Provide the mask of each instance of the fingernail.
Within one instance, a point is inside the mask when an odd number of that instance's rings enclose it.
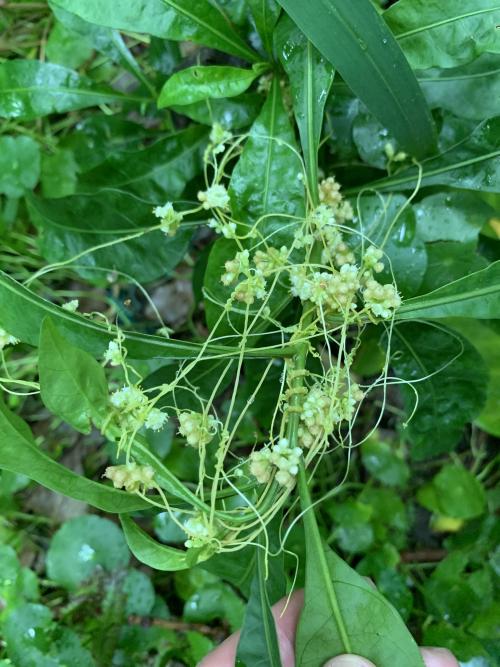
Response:
[[[363,658],[359,656],[351,655],[342,655],[334,658],[325,663],[324,667],[375,667],[372,662]]]
[[[458,667],[458,663],[451,652],[446,649],[440,648],[431,648],[425,647],[420,650],[425,663],[426,667]]]

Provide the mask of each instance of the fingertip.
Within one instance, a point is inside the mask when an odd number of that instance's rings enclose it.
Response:
[[[375,667],[372,662],[362,657],[354,655],[349,655],[345,654],[336,657],[328,661],[323,667]]]
[[[450,651],[444,648],[424,647],[420,650],[426,667],[459,667],[459,663]]]

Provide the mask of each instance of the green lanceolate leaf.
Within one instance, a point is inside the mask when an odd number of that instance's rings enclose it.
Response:
[[[500,3],[496,0],[444,0],[438,3],[427,2],[426,0],[400,0],[384,13],[384,17],[414,69],[423,69],[436,66],[449,68],[472,61],[485,52],[500,53],[500,37],[497,27],[500,22]]]
[[[379,667],[393,667],[398,664],[407,667],[423,667],[423,661],[417,646],[399,615],[389,602],[360,575],[350,567],[324,544],[321,538],[311,504],[305,471],[301,467],[299,482],[302,509],[304,513],[304,520],[306,551],[306,572],[305,601],[298,628],[296,640],[296,667],[318,667],[335,655],[351,653],[367,658]]]
[[[252,69],[248,69],[226,66],[196,66],[184,69],[172,75],[163,86],[158,99],[158,108],[192,104],[209,99],[219,99],[238,96],[247,90],[255,79],[261,75],[267,66],[263,65],[254,65]]]
[[[261,109],[263,100],[260,94],[249,92],[234,98],[206,100],[192,104],[172,107],[175,112],[186,116],[197,122],[205,125],[212,126],[216,123],[223,125],[227,130],[244,128],[248,126],[254,121]]]
[[[137,511],[149,507],[149,504],[138,497],[82,477],[53,460],[38,448],[26,423],[20,418],[8,410],[0,397],[0,468],[26,476],[51,490],[87,503],[104,511],[114,513]]]
[[[259,539],[259,546],[252,547],[256,550],[255,565],[250,594],[245,613],[245,618],[238,645],[236,663],[237,667],[281,667],[281,661],[279,647],[274,618],[270,607],[286,594],[286,584],[284,576],[284,562],[283,555],[273,557],[268,553],[280,551],[279,529],[281,518],[281,513],[278,518],[273,519],[267,530],[269,542],[267,548],[262,535]],[[260,637],[261,641],[255,642],[255,637]]]
[[[158,278],[168,276],[185,255],[192,232],[190,228],[179,229],[174,237],[169,237],[159,230],[147,231],[159,221],[152,214],[152,207],[134,195],[114,190],[104,190],[94,195],[78,195],[55,200],[49,200],[33,197],[29,199],[28,206],[31,219],[39,231],[38,242],[42,255],[51,263],[64,262],[75,256],[76,271],[83,277],[91,280],[102,279],[103,271],[93,271],[94,267],[122,272],[140,282],[149,282]],[[135,237],[118,243],[120,237],[126,238],[135,235]],[[105,246],[100,249],[87,252],[97,246]],[[141,228],[145,233],[140,236]]]
[[[478,352],[466,341],[449,331],[424,324],[403,324],[397,326],[391,340],[391,363],[396,377],[413,384],[413,388],[405,384],[401,385],[406,415],[410,419],[405,433],[412,444],[412,456],[417,460],[424,460],[452,450],[459,441],[466,423],[474,420],[484,407],[488,377],[487,369]]]
[[[258,55],[248,47],[220,9],[214,3],[204,0],[107,0],[100,2],[89,2],[85,0],[53,0],[53,4],[69,11],[92,23],[122,30],[149,34],[168,39],[183,41],[191,41],[209,46],[253,62],[258,60]]]
[[[289,77],[293,96],[293,108],[301,139],[302,150],[305,162],[311,196],[315,199],[318,179],[318,150],[323,123],[324,109],[334,75],[334,70],[332,65],[324,59],[314,46],[294,24],[288,16],[283,16],[275,32],[275,37],[278,55],[283,66]]]
[[[30,137],[22,136],[17,137],[3,136],[0,139],[0,193],[12,197],[19,197],[35,187],[40,175],[40,151],[38,143]]]
[[[46,318],[42,324],[40,335],[38,368],[42,400],[47,408],[82,433],[90,433],[93,423],[105,418],[108,407],[108,386],[103,368],[90,354],[70,344],[59,332],[50,318]]]
[[[446,325],[457,331],[468,340],[478,350],[488,369],[490,375],[487,390],[487,399],[485,407],[474,421],[487,433],[500,437],[500,326],[498,322],[479,322],[471,319],[455,318],[446,321]]]
[[[69,312],[39,297],[4,273],[0,271],[0,325],[23,342],[37,346],[43,319],[48,316],[52,318],[58,329],[69,342],[97,357],[102,355],[115,335],[109,332],[107,328],[91,320]],[[141,334],[134,332],[125,332],[125,345],[131,358],[140,359],[151,359],[156,357],[164,359],[192,359],[199,356],[203,349],[201,344],[184,341],[175,341],[156,336]],[[208,345],[204,350],[205,356],[237,357],[240,353],[239,349],[213,345]],[[245,356],[257,357],[288,356],[294,353],[293,348],[277,348],[260,352],[256,349],[246,351]]]
[[[115,102],[121,103],[147,101],[132,94],[126,96],[111,89],[96,85],[73,70],[54,64],[25,60],[11,60],[0,64],[0,117],[30,120],[53,113],[60,113]]]
[[[273,53],[273,33],[281,11],[281,7],[276,0],[246,0],[251,12],[258,32],[261,38],[264,49],[271,57]]]
[[[421,162],[422,178],[419,180],[419,169],[415,167],[406,168],[391,176],[362,186],[346,189],[346,195],[353,195],[364,189],[372,188],[381,192],[400,190],[414,190],[419,183],[421,187],[440,185],[448,185],[459,189],[492,192],[500,192],[500,151],[499,147],[500,127],[500,117],[490,119],[472,127],[470,121],[459,121],[450,117],[445,119],[441,133],[441,153],[437,156]]]
[[[424,319],[432,319],[437,320],[449,317],[459,317],[483,319],[493,319],[500,318],[500,260],[491,264],[486,268],[466,276],[424,295],[407,300],[396,313],[397,320]]]
[[[446,69],[434,68],[418,73],[418,79],[428,103],[431,108],[442,108],[457,116],[480,121],[500,115],[500,59],[498,55],[485,54],[473,62],[460,67]]]
[[[137,525],[130,517],[125,514],[121,514],[120,519],[127,543],[134,556],[141,562],[156,570],[165,571],[177,571],[187,569],[191,566],[188,559],[188,552],[161,544],[157,542],[141,529]],[[202,556],[200,560],[205,560],[209,557],[208,553],[206,556]]]
[[[280,0],[282,6],[316,47],[338,70],[351,89],[384,124],[399,141],[406,151],[417,157],[421,157],[433,150],[435,143],[435,131],[430,113],[416,79],[395,39],[369,0],[354,0],[347,4],[342,0],[312,0],[306,4],[301,0]]]
[[[156,142],[142,150],[125,152],[110,156],[96,168],[84,174],[79,183],[79,192],[84,193],[93,193],[105,188],[122,190],[135,194],[152,203],[162,204],[167,200],[175,200],[180,196],[188,182],[201,171],[203,153],[207,140],[206,128],[193,126]]]

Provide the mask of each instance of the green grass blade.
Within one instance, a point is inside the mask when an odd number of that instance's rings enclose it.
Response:
[[[306,3],[301,0],[279,0],[281,4],[315,46],[338,70],[346,82],[354,92],[412,156],[421,157],[435,149],[435,131],[431,115],[415,76],[397,42],[369,0],[352,0],[348,3],[343,0],[310,0]]]

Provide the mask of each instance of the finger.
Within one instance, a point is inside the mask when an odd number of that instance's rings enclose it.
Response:
[[[324,667],[375,667],[374,663],[366,659],[359,656],[353,655],[349,655],[345,654],[336,657],[332,659],[325,663]]]
[[[459,664],[451,652],[446,649],[423,647],[421,651],[426,667],[459,667]]]
[[[294,667],[294,638],[298,621],[303,604],[303,590],[294,593],[287,604],[287,597],[281,600],[272,607],[272,612],[275,620],[283,667]],[[233,667],[236,658],[236,654],[240,633],[237,632],[224,641],[218,648],[203,660],[198,667]],[[261,641],[257,637],[255,641]]]

